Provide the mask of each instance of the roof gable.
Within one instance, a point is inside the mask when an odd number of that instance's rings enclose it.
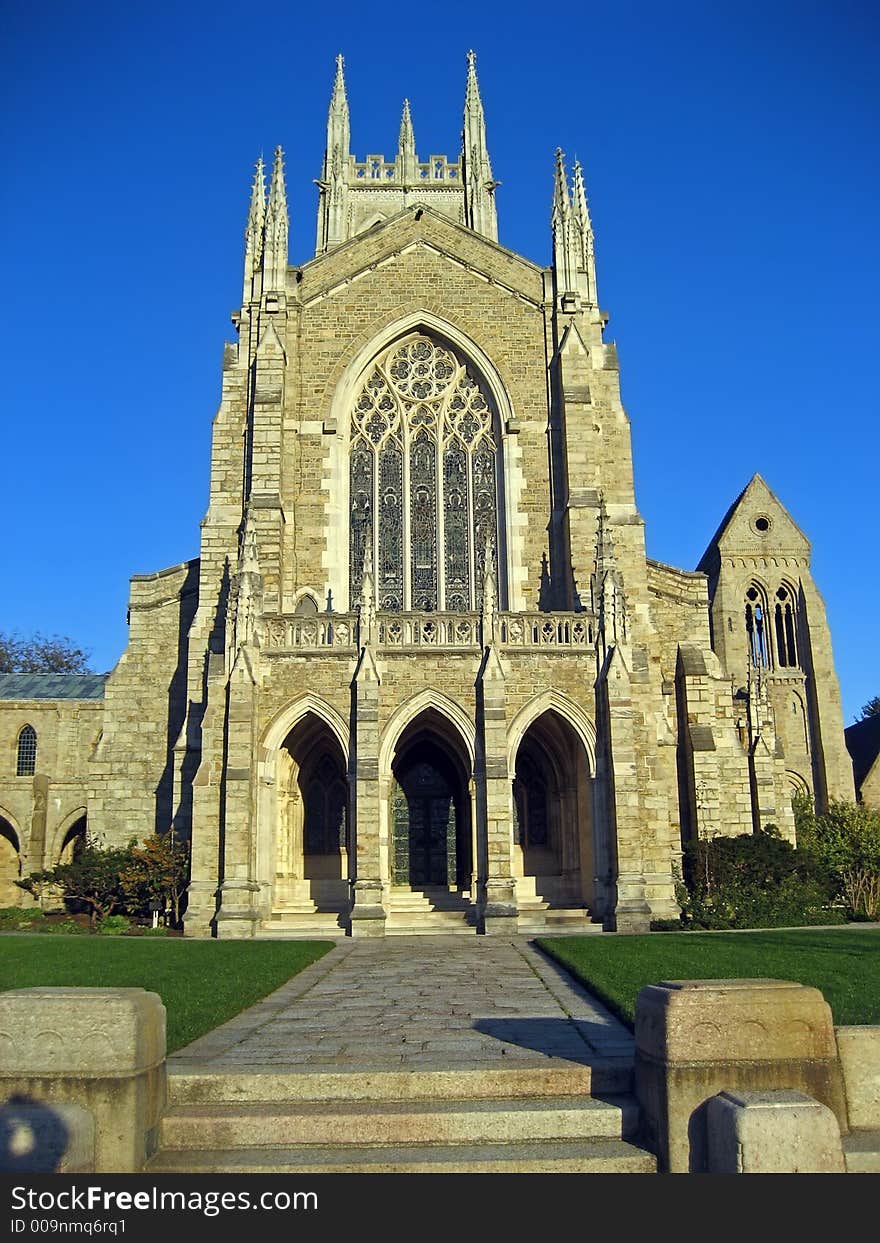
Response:
[[[770,554],[788,554],[809,560],[810,546],[808,539],[760,475],[756,473],[728,510],[696,568],[708,573],[719,555],[754,557],[761,557]]]

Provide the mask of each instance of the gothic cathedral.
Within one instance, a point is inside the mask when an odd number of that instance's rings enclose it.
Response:
[[[745,834],[772,823],[793,839],[792,791],[812,790],[818,803],[854,796],[830,638],[805,536],[758,474],[729,508],[695,572],[649,560],[634,492],[629,423],[620,401],[617,357],[598,298],[593,236],[582,170],[556,154],[551,267],[543,268],[499,245],[493,177],[473,53],[468,55],[461,155],[420,160],[406,102],[395,159],[352,154],[342,58],[337,61],[319,189],[315,256],[290,267],[284,165],[278,149],[267,185],[258,162],[245,235],[243,293],[235,343],[226,345],[199,559],[131,580],[129,647],[107,678],[2,676],[0,687],[5,759],[0,777],[0,878],[54,863],[87,828],[108,843],[172,828],[192,839],[192,874],[184,925],[190,936],[242,937],[339,933],[369,937],[416,931],[495,933],[593,925],[629,931],[677,913],[674,883],[683,843],[698,835]]]

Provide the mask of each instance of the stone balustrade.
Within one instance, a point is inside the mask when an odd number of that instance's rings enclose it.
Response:
[[[458,649],[477,651],[488,643],[483,616],[476,612],[379,612],[375,618],[374,646],[386,650]],[[554,651],[591,650],[595,640],[594,617],[585,613],[527,613],[499,612],[494,619],[496,643],[508,652],[541,650]],[[310,615],[278,615],[265,618],[262,624],[262,647],[267,653],[323,649],[354,654],[361,641],[357,612]]]

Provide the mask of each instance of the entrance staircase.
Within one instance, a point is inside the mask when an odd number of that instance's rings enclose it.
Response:
[[[629,1071],[619,1067],[602,1068],[563,1063],[539,1068],[331,1072],[205,1073],[175,1070],[169,1075],[169,1108],[162,1122],[159,1149],[145,1168],[147,1173],[300,1173],[501,1172],[650,1173],[656,1171],[656,1159],[634,1142],[638,1125],[638,1110],[629,1090]]]
[[[391,887],[388,912],[385,928],[386,935],[401,935],[474,934],[476,926],[476,910],[469,897],[461,891],[451,890],[443,886],[426,886],[416,889],[405,887]]]
[[[588,908],[574,899],[565,890],[558,877],[521,876],[516,879],[517,905],[519,911],[517,929],[519,933],[529,935],[567,931],[583,934],[602,931],[602,925],[592,923]]]

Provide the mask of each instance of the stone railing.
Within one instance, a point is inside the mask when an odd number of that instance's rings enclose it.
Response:
[[[356,181],[395,181],[398,167],[396,161],[386,161],[383,155],[367,155],[364,162],[353,161],[351,167]],[[429,161],[416,163],[417,173],[419,181],[437,181],[460,180],[460,163],[449,161],[445,156],[430,156]]]
[[[483,616],[476,612],[379,612],[375,620],[375,647],[388,650],[456,649],[477,651],[488,642]],[[500,647],[506,650],[588,651],[592,648],[595,636],[594,618],[586,613],[524,613],[502,612],[495,615],[495,637]],[[265,651],[326,650],[354,653],[361,642],[358,612],[321,614],[308,616],[292,615],[271,616],[264,619],[262,627],[262,646]]]

